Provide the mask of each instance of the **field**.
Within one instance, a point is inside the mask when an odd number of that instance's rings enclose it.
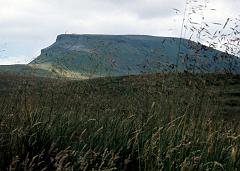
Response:
[[[0,80],[0,170],[150,170],[178,171],[199,170],[240,170],[240,127],[239,123],[240,115],[240,76],[226,75],[158,74],[94,79],[81,81],[52,79],[31,77],[24,77],[2,74]]]

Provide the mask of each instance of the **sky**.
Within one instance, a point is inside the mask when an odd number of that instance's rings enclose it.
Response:
[[[198,15],[192,15],[191,19],[199,22],[203,22],[202,18],[198,16],[204,16],[204,22],[209,23],[220,23],[223,25],[212,24],[210,30],[213,31],[224,25],[228,18],[233,18],[240,17],[240,0],[187,0],[189,5],[186,5],[186,0],[0,0],[0,65],[19,64],[25,64],[37,57],[40,53],[41,49],[48,47],[56,40],[57,35],[62,34],[139,34],[159,36],[182,37],[187,35],[181,35],[182,24],[184,13],[184,9],[187,9],[185,14],[188,15],[194,6],[203,5],[207,2],[207,7],[200,11],[197,11]],[[189,22],[185,19],[185,23]]]

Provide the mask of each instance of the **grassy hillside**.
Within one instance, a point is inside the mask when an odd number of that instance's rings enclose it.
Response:
[[[82,35],[66,34],[58,36],[56,42],[49,47],[42,50],[41,55],[31,62],[30,64],[26,65],[0,66],[0,73],[11,73],[28,76],[31,75],[45,77],[61,77],[79,79],[84,79],[111,76],[120,76],[158,73],[188,72],[193,73],[225,73],[240,74],[240,58],[233,56],[189,40],[169,37],[160,37],[141,35]]]
[[[26,76],[31,77],[29,76],[46,77],[57,77],[58,75],[50,70],[45,69],[45,68],[36,67],[29,65],[25,65],[22,64],[18,65],[0,65],[0,72],[3,76],[3,74],[9,75],[7,74],[12,75],[12,74],[15,75]]]
[[[240,100],[239,92],[240,80],[239,76],[223,75],[167,75],[159,74],[110,78],[103,78],[80,81],[55,80],[47,78],[23,77],[10,76],[3,74],[0,78],[0,165],[1,169],[34,170],[143,170],[240,170],[240,164],[240,131],[239,122],[235,122],[238,117]]]
[[[60,68],[65,72],[71,72],[80,74],[87,77],[114,76],[122,76],[132,74],[168,72],[178,71],[181,72],[185,71],[194,72],[213,73],[211,72],[222,73],[230,72],[233,73],[240,73],[240,58],[235,57],[191,41],[184,39],[165,37],[159,37],[140,35],[69,35],[59,35],[55,43],[49,47],[42,50],[41,55],[31,62],[32,65],[37,64]]]

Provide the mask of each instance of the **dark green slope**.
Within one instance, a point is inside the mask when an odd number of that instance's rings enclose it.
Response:
[[[0,67],[0,73],[5,74],[15,74],[23,76],[29,76],[33,75],[31,76],[46,77],[55,77],[59,75],[53,73],[53,72],[43,69],[42,69],[35,67],[30,66],[32,65],[3,65],[1,66]]]
[[[40,56],[30,63],[32,65],[46,65],[55,67],[66,72],[79,73],[84,76],[90,77],[107,76],[115,76],[131,74],[149,73],[162,72],[183,71],[208,73],[215,72],[221,73],[228,72],[240,74],[240,59],[238,58],[193,42],[188,40],[175,38],[138,35],[73,35],[59,35],[56,42],[48,48],[43,49]]]

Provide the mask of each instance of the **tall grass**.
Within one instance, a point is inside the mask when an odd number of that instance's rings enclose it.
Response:
[[[189,77],[169,75],[148,75],[136,77],[110,78],[96,80],[80,81],[34,80],[27,78],[21,79],[15,84],[11,80],[5,81],[5,85],[12,84],[18,86],[12,89],[8,89],[1,93],[0,132],[0,170],[125,170],[238,170],[240,165],[239,160],[240,137],[239,127],[230,125],[217,115],[219,106],[215,103],[218,87],[211,84],[218,82],[212,79],[198,79],[202,76],[193,76],[190,81]],[[11,78],[16,82],[17,78]]]

